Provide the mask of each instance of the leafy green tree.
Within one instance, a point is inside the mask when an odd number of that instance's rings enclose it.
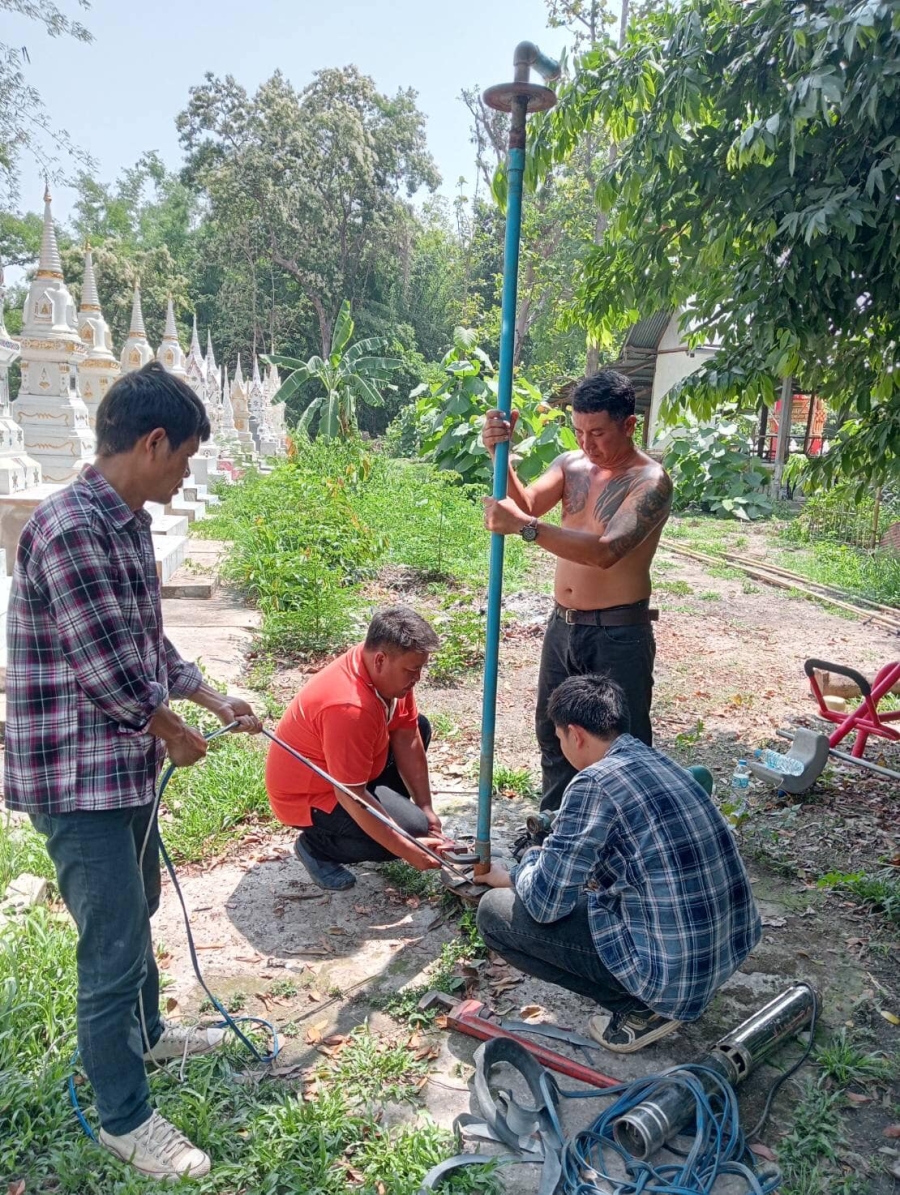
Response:
[[[399,360],[378,355],[384,343],[377,338],[367,338],[350,345],[355,327],[349,301],[344,300],[336,318],[328,358],[313,356],[306,362],[274,354],[263,356],[263,362],[291,371],[279,390],[274,401],[287,402],[308,383],[314,383],[322,391],[308,403],[299,420],[297,428],[308,434],[318,421],[318,435],[324,438],[345,437],[357,428],[357,401],[377,408],[384,403],[378,387],[385,385],[390,374],[403,363]]]
[[[442,468],[455,471],[468,483],[487,483],[494,472],[489,456],[480,440],[487,411],[497,405],[498,373],[489,356],[478,346],[475,331],[458,327],[454,333],[454,342],[441,363],[441,375],[414,391],[420,450]],[[516,471],[525,483],[533,480],[562,452],[578,448],[574,435],[567,425],[564,411],[545,404],[539,391],[520,375],[514,379],[513,406],[518,413],[512,448],[522,459]],[[394,439],[412,438],[410,427],[397,426]]]
[[[16,192],[17,164],[23,152],[33,156],[46,174],[54,174],[59,150],[86,163],[86,156],[78,152],[64,130],[54,128],[37,89],[28,82],[26,67],[30,61],[27,46],[12,46],[0,40],[0,195],[11,199]],[[79,22],[70,18],[51,0],[0,0],[0,12],[15,14],[42,25],[46,34],[52,37],[67,36],[83,42],[93,41],[91,32]],[[89,8],[88,0],[76,0],[82,9]]]
[[[181,140],[188,154],[185,179],[201,188],[220,247],[257,274],[260,303],[272,272],[287,276],[295,289],[295,302],[315,324],[320,354],[327,357],[342,299],[350,298],[365,329],[371,280],[401,269],[408,255],[411,233],[409,198],[421,187],[433,190],[441,181],[425,144],[424,117],[415,106],[415,92],[403,89],[391,97],[378,93],[372,80],[353,67],[317,72],[311,84],[298,94],[278,72],[251,96],[230,76],[222,80],[208,74],[204,84],[192,89],[188,106],[178,119]]]
[[[692,338],[722,344],[719,353],[683,387],[679,401],[688,401],[699,418],[709,419],[724,399],[773,403],[781,377],[794,376],[845,416],[842,428],[819,470],[825,480],[841,470],[862,485],[895,469],[900,447],[900,373],[895,366],[900,333],[900,210],[896,202],[900,171],[900,1],[838,0],[828,6],[790,6],[776,1],[684,0],[633,21],[622,49],[608,43],[586,53],[554,112],[532,126],[531,179],[571,156],[583,138],[604,129],[620,148],[599,179],[597,199],[609,222],[605,238],[586,260],[577,297],[579,313],[600,344],[613,345],[626,324],[654,310],[685,308],[685,326]]]

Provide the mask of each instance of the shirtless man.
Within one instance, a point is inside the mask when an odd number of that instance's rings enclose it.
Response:
[[[655,645],[651,624],[658,613],[649,609],[651,563],[671,506],[672,484],[664,468],[633,445],[635,397],[629,378],[608,369],[582,381],[574,393],[572,423],[580,450],[562,454],[536,482],[524,487],[510,466],[506,500],[485,499],[485,525],[490,532],[516,534],[557,557],[554,591],[556,605],[544,637],[538,685],[536,730],[542,758],[542,810],[557,810],[575,771],[563,755],[546,708],[551,694],[568,676],[595,673],[610,675],[625,691],[633,736],[652,746],[650,715]],[[482,439],[492,457],[497,444],[509,439],[515,423],[497,410],[488,413]],[[561,501],[561,527],[541,521]]]

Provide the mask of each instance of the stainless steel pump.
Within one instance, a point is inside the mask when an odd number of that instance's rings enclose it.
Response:
[[[799,983],[788,989],[721,1039],[699,1063],[725,1078],[732,1086],[736,1086],[781,1043],[812,1023],[817,1001],[816,993],[809,984]],[[674,1084],[655,1099],[642,1102],[615,1122],[613,1129],[616,1142],[638,1159],[645,1159],[660,1149],[686,1126],[694,1112],[694,1100],[682,1086]]]

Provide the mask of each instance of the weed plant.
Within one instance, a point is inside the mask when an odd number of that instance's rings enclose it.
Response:
[[[508,797],[512,796],[524,799],[534,797],[537,791],[536,781],[529,768],[518,768],[500,764],[494,766],[493,779],[493,788],[494,794]]]
[[[817,882],[822,887],[833,887],[845,892],[864,904],[880,912],[889,921],[896,925],[900,925],[900,880],[897,876],[895,869],[888,868],[871,875],[864,872],[850,873],[828,873]]]
[[[396,1019],[417,1027],[430,1025],[440,1013],[440,1009],[421,1010],[416,1006],[426,991],[437,990],[451,994],[458,993],[465,987],[465,978],[459,974],[459,967],[464,963],[477,961],[487,957],[487,947],[477,929],[474,911],[466,909],[459,920],[459,936],[443,946],[439,957],[429,972],[429,979],[424,985],[406,989],[390,997],[384,1004],[385,1011]]]

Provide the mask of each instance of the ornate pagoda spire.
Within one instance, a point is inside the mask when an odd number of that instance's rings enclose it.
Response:
[[[194,315],[191,343],[185,368],[188,383],[201,400],[205,400],[206,384],[206,365],[200,347],[197,329],[196,315]]]
[[[75,304],[65,284],[51,211],[51,196],[47,188],[44,198],[45,205],[41,248],[38,268],[30,284],[24,307],[21,340],[21,385],[13,410],[13,415],[24,431],[25,450],[41,465],[44,481],[65,483],[73,479],[93,455],[95,445],[87,410],[78,388],[78,368],[85,356],[85,347],[79,335]]]
[[[220,424],[220,440],[224,443],[237,441],[238,433],[235,425],[233,409],[230,396],[227,367],[223,367],[223,379]]]
[[[90,245],[85,249],[85,262],[81,301],[78,313],[79,334],[87,349],[86,358],[78,365],[78,375],[82,397],[88,409],[92,428],[95,422],[97,409],[109,386],[114,383],[122,369],[113,352],[111,334],[101,310]]]
[[[43,227],[40,255],[36,278],[47,279],[52,278],[61,280],[63,276],[62,266],[51,210],[51,196],[49,190],[49,184],[45,183]]]
[[[175,318],[173,300],[171,294],[168,299],[165,327],[162,341],[157,352],[157,359],[167,371],[182,378],[186,377],[185,362],[185,355],[178,338],[178,333]]]
[[[124,344],[120,360],[122,370],[128,372],[142,367],[154,358],[153,350],[147,339],[143,316],[139,283],[135,282],[132,310],[129,334]]]

